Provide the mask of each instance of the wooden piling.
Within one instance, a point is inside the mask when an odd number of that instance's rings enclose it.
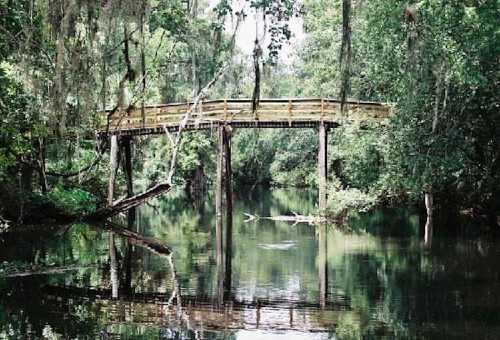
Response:
[[[319,122],[319,138],[318,161],[318,178],[319,200],[319,211],[320,215],[324,215],[326,213],[327,203],[327,139],[327,128],[324,122]]]
[[[216,247],[217,263],[222,269],[223,259],[223,209],[224,171],[224,125],[218,125],[218,145],[217,149],[216,174],[216,200]]]
[[[225,125],[219,125],[218,130],[217,167],[216,190],[216,217],[222,227],[224,209],[226,209],[226,217],[228,221],[232,221],[232,189],[231,180],[232,176],[231,161],[231,156],[230,133]]]
[[[226,219],[227,217],[226,224],[228,225],[232,225],[232,178],[231,155],[231,133],[226,126],[223,128],[224,148],[223,160],[224,164],[224,179],[225,199]]]
[[[224,183],[225,185],[225,206],[226,212],[225,235],[224,264],[225,267],[224,272],[224,295],[226,298],[231,287],[232,265],[232,211],[233,207],[232,200],[232,179],[231,156],[231,133],[225,125],[223,134],[224,140],[224,153],[223,157],[224,159],[225,171],[224,175],[225,179]]]
[[[217,168],[216,189],[216,247],[217,263],[219,270],[219,293],[225,296],[230,289],[231,283],[232,236],[232,187],[231,182],[232,178],[231,159],[231,136],[230,132],[226,126],[221,124],[218,128]],[[226,217],[224,222],[224,212]]]

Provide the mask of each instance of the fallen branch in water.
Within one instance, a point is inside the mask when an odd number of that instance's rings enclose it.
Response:
[[[9,278],[16,277],[22,277],[38,275],[42,275],[62,273],[69,271],[75,271],[81,269],[87,269],[95,266],[70,266],[68,267],[55,267],[47,268],[33,269],[24,271],[14,272],[8,272],[1,275]]]
[[[264,216],[255,215],[247,213],[243,213],[248,217],[244,222],[248,222],[257,220],[262,219],[277,221],[288,222],[294,222],[294,225],[300,223],[307,223],[312,225],[315,224],[322,223],[326,222],[325,218],[319,216],[307,215],[300,215],[294,212],[293,215],[288,215],[268,216],[262,217]]]
[[[123,198],[116,201],[110,206],[102,208],[91,214],[85,217],[84,220],[90,221],[93,220],[102,220],[140,205],[149,200],[159,195],[170,191],[172,187],[170,183],[161,183],[141,193],[128,198]]]

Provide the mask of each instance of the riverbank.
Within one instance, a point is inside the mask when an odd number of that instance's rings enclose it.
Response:
[[[89,221],[100,205],[97,198],[89,193],[78,189],[62,189],[57,187],[46,195],[37,194],[30,196],[31,200],[26,199],[22,202],[24,213],[23,220],[19,224],[19,219],[10,215],[0,216],[0,232],[6,232],[13,229],[36,229],[36,226],[47,225],[67,225],[81,221]],[[345,225],[349,219],[370,214],[381,209],[409,209],[419,214],[425,221],[425,211],[423,207],[412,205],[393,204],[393,205],[382,204],[383,200],[355,189],[344,190],[331,188],[329,194],[328,209],[322,216],[318,213],[316,204],[314,210],[303,211],[303,207],[299,205],[292,210],[285,210],[266,215],[252,215],[255,213],[247,210],[242,217],[248,219],[248,216],[287,220],[293,223],[304,223],[319,224],[323,223],[339,225]],[[482,230],[489,232],[496,228],[500,230],[500,216],[493,220],[491,216],[476,213],[471,209],[461,211],[446,209],[441,209],[435,212],[433,220],[438,223],[449,225],[460,225],[459,220],[466,219],[482,226]],[[263,192],[270,192],[277,193],[275,199],[280,201],[281,193],[286,192],[288,196],[295,194],[301,196],[306,193],[308,199],[315,203],[317,194],[315,190],[304,188],[271,188],[267,186],[237,186],[233,194],[235,198],[235,205],[241,200],[247,200]],[[213,196],[209,193],[195,200],[183,190],[177,190],[154,200],[152,202],[171,202],[172,197],[176,197],[174,201],[180,198],[188,205],[198,206]],[[19,209],[20,202],[13,199],[10,199],[10,206]],[[4,213],[9,205],[3,205]],[[274,202],[270,201],[265,203],[272,206]],[[95,221],[101,220],[97,217],[91,219]],[[451,215],[449,211],[458,211]],[[5,199],[6,194],[0,196]]]
[[[46,193],[37,192],[29,193],[24,193],[8,187],[0,193],[0,222],[5,226],[16,224],[39,224],[55,222],[60,223],[68,222],[76,219],[80,216],[84,216],[92,213],[96,211],[99,199],[91,193],[79,188],[66,188],[59,186],[54,186],[51,190]]]

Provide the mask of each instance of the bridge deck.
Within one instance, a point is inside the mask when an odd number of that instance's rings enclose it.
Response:
[[[312,98],[294,99],[262,99],[258,109],[254,114],[252,110],[252,101],[247,99],[210,100],[201,102],[194,111],[186,129],[209,129],[220,124],[226,124],[234,127],[255,128],[300,128],[315,127],[321,121],[331,127],[335,127],[346,121],[381,121],[389,116],[389,107],[381,103],[361,101],[347,101],[346,106],[346,115],[342,116],[340,110],[340,101],[334,99]],[[187,103],[176,103],[147,106],[143,117],[140,108],[135,108],[126,112],[118,110],[111,116],[108,134],[135,135],[162,134],[166,128],[170,131],[177,131],[181,120],[193,104],[191,101]],[[106,129],[106,119],[110,111],[105,111],[102,117],[103,122],[98,133],[104,133]]]

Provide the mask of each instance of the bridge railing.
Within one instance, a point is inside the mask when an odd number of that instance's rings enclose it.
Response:
[[[279,122],[302,123],[323,121],[328,122],[342,122],[346,120],[382,120],[388,117],[390,110],[388,106],[378,102],[358,101],[346,101],[345,115],[341,115],[340,100],[317,98],[298,98],[293,99],[261,99],[257,111],[252,112],[252,99],[244,99],[210,100],[200,102],[198,106],[192,113],[190,124],[206,125],[215,123],[242,124],[256,122]],[[143,116],[141,108],[134,108],[126,112],[122,110],[116,110],[111,117],[109,127],[109,131],[156,127],[160,126],[173,127],[178,126],[185,114],[193,105],[192,101],[185,103],[175,103],[156,105],[150,105],[145,107]],[[101,116],[101,130],[107,126],[107,117],[111,111],[104,111]]]

